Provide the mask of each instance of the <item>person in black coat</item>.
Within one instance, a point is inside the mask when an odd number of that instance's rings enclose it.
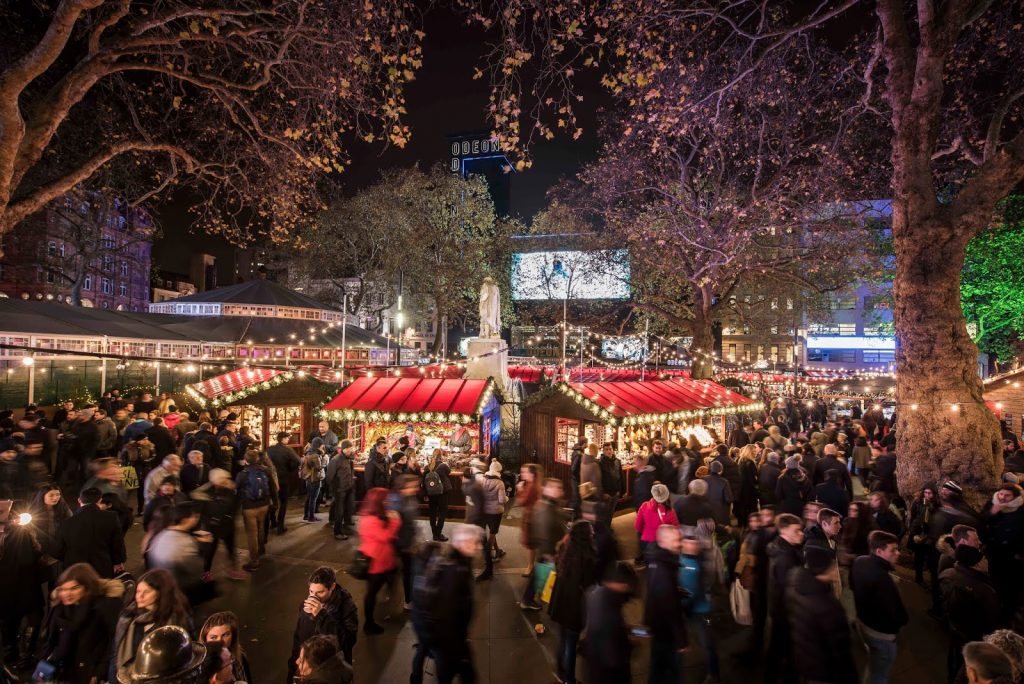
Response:
[[[587,681],[593,684],[618,684],[631,681],[631,670],[630,666],[631,646],[628,629],[622,610],[635,590],[637,583],[636,571],[626,562],[620,560],[610,570],[601,585],[592,589],[586,597],[587,637],[587,647],[584,657]]]
[[[690,481],[689,488],[689,493],[676,499],[672,506],[680,525],[695,528],[700,520],[709,519],[714,519],[714,512],[707,498],[708,485],[706,481],[702,479]]]
[[[389,488],[389,460],[386,452],[387,450],[385,441],[378,440],[374,447],[371,451],[366,462],[364,472],[364,476],[366,491],[376,487]]]
[[[739,471],[739,488],[733,490],[735,497],[733,505],[733,512],[739,524],[745,526],[750,514],[759,510],[759,488],[757,467],[752,455],[740,457],[738,465]]]
[[[887,493],[891,496],[895,496],[898,492],[897,488],[896,473],[896,455],[890,452],[878,456],[872,464],[871,473],[874,484],[873,489]]]
[[[800,516],[803,512],[804,504],[812,497],[812,487],[810,479],[801,468],[799,457],[791,455],[786,461],[786,470],[778,479],[775,490],[778,511]]]
[[[779,454],[770,451],[765,461],[761,466],[758,472],[758,495],[761,506],[777,504],[776,491],[777,482],[782,472],[782,468],[779,462]]]
[[[461,524],[452,529],[451,545],[433,541],[423,545],[417,556],[417,569],[413,592],[411,618],[417,641],[410,680],[414,684],[421,684],[423,677],[423,665],[428,656],[434,661],[436,675],[439,681],[452,681],[452,675],[460,673],[464,682],[473,671],[471,651],[468,645],[468,630],[474,614],[474,596],[473,559],[480,554],[482,543],[487,534],[475,525]]]
[[[768,652],[777,655],[767,661],[765,672],[765,681],[777,681],[781,670],[783,682],[795,681],[795,667],[792,652],[792,640],[785,595],[789,572],[803,564],[803,549],[804,533],[803,522],[798,516],[783,513],[776,518],[777,535],[767,546],[767,555],[769,560],[767,588],[768,600],[768,614],[771,618],[771,639]]]
[[[581,520],[573,524],[566,539],[561,545],[556,563],[556,577],[552,590],[549,605],[549,614],[560,627],[560,638],[558,652],[557,671],[560,678],[567,682],[576,682],[575,669],[578,642],[585,623],[584,606],[584,594],[598,580],[593,528],[589,521]]]
[[[735,498],[740,491],[742,484],[740,471],[738,463],[730,454],[730,448],[723,444],[716,445],[716,455],[712,462],[717,462],[722,464],[722,476],[729,483],[732,494]]]
[[[50,612],[47,633],[47,642],[44,652],[43,659],[58,665],[58,681],[74,684],[89,684],[106,679],[109,670],[111,649],[124,592],[124,585],[120,580],[102,580],[92,567],[84,563],[78,563],[67,568],[57,580],[55,593],[56,601]]]
[[[824,447],[824,456],[815,464],[812,478],[815,485],[824,482],[826,472],[833,471],[839,473],[840,483],[851,497],[853,496],[852,480],[846,465],[838,457],[838,448],[833,444],[829,444]]]
[[[313,572],[308,581],[309,590],[299,614],[293,637],[293,650],[288,662],[288,683],[293,681],[295,674],[295,660],[303,643],[313,635],[331,635],[336,637],[347,662],[352,663],[352,654],[357,637],[358,623],[358,611],[350,593],[338,584],[335,571],[328,567],[320,567]]]
[[[858,679],[856,666],[852,658],[850,632],[844,609],[834,594],[833,587],[838,569],[829,550],[814,546],[805,547],[804,566],[791,569],[787,575],[785,598],[792,639],[792,650],[797,672],[803,680],[831,684],[856,684]]]
[[[145,434],[153,444],[157,460],[161,460],[166,456],[176,452],[176,447],[174,439],[170,432],[165,425],[162,418],[158,417],[153,419],[153,426],[145,430]]]
[[[903,536],[903,524],[898,515],[890,508],[888,495],[880,491],[874,491],[870,493],[868,500],[871,511],[874,518],[876,527],[880,530],[888,532],[898,538]]]
[[[814,496],[815,500],[830,509],[838,512],[844,516],[848,510],[851,499],[847,491],[842,487],[838,473],[834,471],[829,471],[825,473],[825,480],[816,486],[814,492]]]
[[[603,516],[602,506],[596,502],[583,502],[582,509],[582,518],[591,523],[593,530],[593,538],[596,554],[594,574],[595,578],[600,578],[605,576],[619,559],[619,546],[612,529]]]
[[[119,520],[114,512],[100,510],[97,505],[101,497],[100,489],[88,488],[79,495],[80,508],[59,528],[57,549],[58,555],[66,567],[81,562],[90,564],[102,578],[110,578],[122,571],[126,558],[126,550]]]
[[[869,535],[870,554],[854,560],[850,574],[850,583],[854,596],[857,618],[861,626],[861,634],[870,654],[867,682],[889,681],[889,674],[897,656],[897,644],[896,637],[901,628],[907,624],[909,618],[896,585],[891,575],[899,555],[899,538],[877,529]]]
[[[18,660],[20,641],[18,637],[23,619],[33,616],[41,617],[43,610],[40,569],[43,565],[43,550],[35,539],[30,528],[15,523],[17,512],[6,511],[7,519],[0,519],[0,642],[4,651],[0,655],[0,663],[14,664]]]
[[[966,544],[959,544],[955,550],[956,564],[939,575],[942,603],[950,632],[949,648],[947,654],[947,681],[952,682],[963,663],[961,652],[966,643],[980,640],[999,626],[1001,607],[999,598],[984,567],[984,556],[980,550]]]
[[[750,435],[743,426],[738,426],[730,432],[728,439],[728,446],[741,448],[750,444]]]
[[[684,596],[679,575],[682,534],[676,526],[663,526],[658,529],[656,545],[649,553],[647,569],[647,591],[644,604],[644,622],[650,631],[651,643],[649,684],[678,684],[682,676],[681,649],[687,646],[686,620],[683,605]]]
[[[989,562],[989,570],[993,584],[1003,601],[1005,619],[1010,617],[1021,604],[1020,576],[1024,575],[1024,565],[1021,561],[1021,556],[1024,552],[1024,499],[1021,488],[1014,484],[1006,484],[996,491],[990,501],[986,502],[981,513],[981,536],[985,543],[985,552]]]

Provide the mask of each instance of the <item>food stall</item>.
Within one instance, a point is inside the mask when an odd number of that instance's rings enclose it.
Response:
[[[240,426],[249,426],[254,436],[260,439],[264,448],[271,445],[279,432],[291,432],[295,443],[301,445],[315,427],[315,409],[337,390],[341,376],[336,370],[320,366],[313,366],[292,371],[264,368],[243,368],[221,374],[187,386],[186,391],[191,398],[215,414],[223,408],[237,414]]]
[[[715,434],[725,439],[726,417],[737,414],[763,410],[763,405],[713,382],[680,377],[670,380],[610,382],[561,383],[534,395],[526,401],[521,419],[520,442],[522,462],[535,462],[543,466],[546,474],[570,482],[571,447],[580,441],[599,444],[608,441],[616,443],[617,456],[625,470],[631,467],[637,455],[646,453],[651,440],[659,437],[667,443],[684,442],[692,434],[704,445],[712,443]],[[632,483],[628,477],[622,481]]]
[[[449,501],[450,508],[464,510],[464,498],[461,493],[459,479],[468,462],[477,454],[496,454],[500,437],[500,407],[493,380],[413,377],[362,377],[355,380],[322,408],[320,416],[334,422],[344,421],[343,437],[356,443],[357,498],[361,498],[364,489],[362,476],[369,450],[380,436],[387,440],[389,456],[398,449],[400,438],[407,435],[421,465],[428,462],[435,449],[441,449],[445,460],[452,470],[453,489]]]

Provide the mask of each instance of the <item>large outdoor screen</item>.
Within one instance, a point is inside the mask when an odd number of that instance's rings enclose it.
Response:
[[[629,283],[630,273],[627,250],[616,250],[539,252],[517,253],[513,255],[511,286],[513,300],[608,299],[626,299],[630,296]]]

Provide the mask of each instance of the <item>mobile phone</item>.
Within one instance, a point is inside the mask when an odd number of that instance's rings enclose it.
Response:
[[[645,627],[641,626],[637,626],[630,629],[630,634],[635,637],[644,638],[650,637],[650,631]]]

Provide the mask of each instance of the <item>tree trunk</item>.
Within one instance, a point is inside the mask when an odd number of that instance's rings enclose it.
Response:
[[[714,346],[714,341],[711,318],[704,314],[701,307],[695,307],[695,314],[691,326],[693,338],[690,346],[691,374],[692,379],[711,379],[714,375],[713,360],[711,356]]]
[[[431,347],[431,356],[437,356],[441,349],[444,337],[447,333],[447,330],[442,330],[442,321],[445,319],[435,313],[435,337]],[[438,310],[435,306],[435,312]]]
[[[963,265],[966,239],[953,226],[941,225],[938,219],[914,221],[912,201],[894,202],[893,230],[897,264],[894,286],[894,314],[897,337],[897,392],[898,414],[897,445],[897,476],[901,493],[909,497],[924,485],[952,479],[959,483],[975,504],[996,487],[1001,470],[1001,434],[996,417],[984,404],[982,383],[977,372],[978,351],[968,335],[960,304],[960,272]]]

